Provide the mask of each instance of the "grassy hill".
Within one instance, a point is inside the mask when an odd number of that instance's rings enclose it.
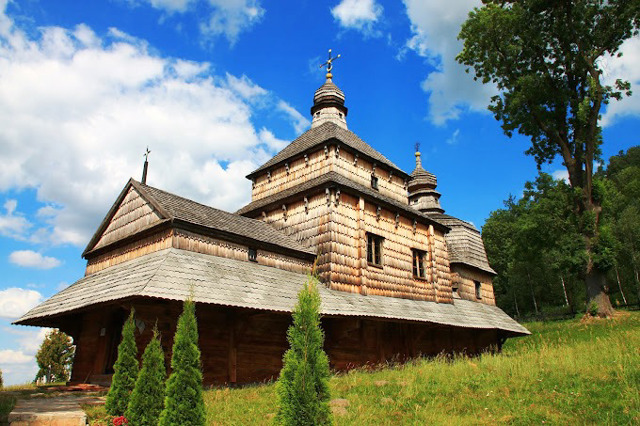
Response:
[[[510,424],[517,425],[540,424],[640,424],[640,312],[619,312],[613,320],[569,321],[525,324],[534,335],[525,338],[511,339],[506,343],[502,354],[468,359],[416,361],[410,365],[391,367],[372,372],[354,371],[331,378],[331,385],[336,424],[343,425],[426,424],[477,425]],[[276,410],[274,384],[266,384],[239,389],[218,389],[205,392],[209,424],[269,424]]]

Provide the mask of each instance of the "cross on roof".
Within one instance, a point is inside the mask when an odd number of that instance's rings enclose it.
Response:
[[[148,155],[149,155],[151,151],[149,150],[148,145],[147,147],[144,154],[145,160],[145,162],[148,161]]]
[[[342,56],[339,53],[337,56],[333,57],[331,55],[332,49],[328,49],[328,60],[319,66],[321,68],[325,66],[327,67],[327,78],[331,78],[332,76],[331,71],[333,66],[332,64],[333,62]]]

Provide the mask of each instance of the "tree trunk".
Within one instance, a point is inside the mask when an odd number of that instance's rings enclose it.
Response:
[[[609,298],[606,292],[606,275],[592,268],[587,274],[585,281],[587,293],[588,306],[593,300],[597,305],[597,315],[604,318],[612,316],[614,311]]]
[[[635,276],[637,293],[638,297],[638,302],[640,305],[640,280],[638,272],[634,265],[634,270]]]
[[[568,308],[569,304],[569,303],[566,290],[565,284],[562,274],[561,277],[561,282],[566,305]]]
[[[515,293],[515,290],[514,292],[514,299],[515,307],[518,318],[520,317],[520,314],[517,301],[517,297]]]
[[[618,269],[617,265],[616,264],[615,269],[617,281],[621,295],[623,299],[625,305],[627,305],[627,301],[621,286],[621,284]]]
[[[529,272],[527,272],[529,284],[533,301],[536,315],[539,315],[538,307],[534,291]]]

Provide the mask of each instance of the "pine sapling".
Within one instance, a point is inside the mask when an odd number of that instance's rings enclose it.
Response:
[[[110,389],[107,395],[105,407],[108,414],[115,416],[122,416],[126,411],[131,393],[134,388],[139,368],[139,364],[137,358],[137,348],[134,333],[135,328],[134,319],[134,310],[132,309],[130,314],[123,327],[122,334],[122,340],[118,347],[118,356],[114,366],[114,372]]]
[[[166,370],[164,360],[164,356],[157,329],[154,329],[154,333],[153,337],[145,349],[142,360],[142,366],[133,390],[125,416],[129,424],[137,426],[157,426],[164,404],[165,390]]]
[[[283,359],[284,364],[279,377],[276,389],[279,403],[279,409],[275,420],[276,424],[287,425],[327,425],[332,423],[331,412],[328,404],[330,397],[328,382],[330,372],[328,358],[323,349],[324,333],[320,326],[320,299],[315,279],[311,276],[298,295],[298,302],[293,312],[293,324],[288,328],[287,336],[290,346]]]
[[[202,376],[200,354],[198,339],[197,320],[195,314],[195,304],[191,299],[184,302],[183,311],[179,318],[173,346],[171,363],[172,373],[167,381],[166,388],[165,406],[160,417],[159,425],[166,426],[203,426],[205,422],[205,411],[202,390]]]

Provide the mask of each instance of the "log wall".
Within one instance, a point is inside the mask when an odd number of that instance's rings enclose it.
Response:
[[[161,220],[157,212],[140,195],[136,189],[132,187],[125,196],[119,207],[99,240],[93,248],[96,249],[135,233]]]
[[[196,308],[204,384],[249,383],[276,379],[282,366],[282,358],[288,347],[286,331],[291,321],[290,314],[198,304]],[[325,333],[325,348],[333,370],[346,370],[356,367],[406,360],[424,355],[429,356],[445,353],[461,352],[472,355],[490,349],[499,342],[497,330],[467,329],[438,326],[427,323],[385,321],[344,317],[324,317],[321,322]],[[82,322],[82,329],[76,340],[76,354],[72,374],[72,383],[108,383],[114,360],[109,346],[119,344],[119,339],[112,339],[113,332],[120,332],[122,322],[133,305],[136,311],[136,329],[135,334],[139,359],[151,338],[153,326],[157,324],[168,370],[170,366],[171,351],[178,317],[182,309],[181,302],[147,299],[138,299],[127,304],[106,306],[101,309],[85,313]],[[115,312],[122,320],[118,323],[113,321]]]
[[[452,265],[452,280],[457,287],[459,296],[464,299],[491,305],[495,305],[495,298],[493,290],[492,280],[493,276],[491,274],[484,272],[458,264]],[[481,299],[476,299],[475,286],[475,281],[481,282]]]

